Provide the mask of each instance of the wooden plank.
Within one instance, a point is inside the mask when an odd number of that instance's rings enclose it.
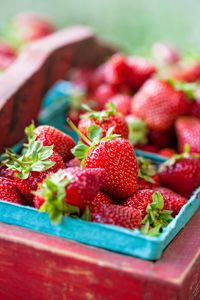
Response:
[[[36,120],[40,107],[41,102],[46,92],[51,86],[57,80],[65,77],[68,69],[73,67],[82,66],[94,66],[104,61],[107,56],[111,55],[115,51],[108,45],[104,44],[97,40],[93,32],[90,28],[82,26],[78,26],[65,29],[57,32],[33,43],[25,49],[16,61],[5,72],[0,78],[0,126],[1,130],[0,143],[0,151],[4,150],[4,147],[10,147],[24,137],[24,129],[32,120]]]
[[[85,299],[89,300],[93,299],[98,300],[104,299],[145,300],[196,300],[200,298],[200,209],[193,217],[184,229],[178,235],[166,250],[160,260],[155,263],[95,248],[67,240],[38,233],[11,225],[0,224],[0,299],[54,299],[67,299],[74,300]]]

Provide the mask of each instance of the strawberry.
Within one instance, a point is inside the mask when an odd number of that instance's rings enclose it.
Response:
[[[116,93],[117,92],[115,88],[109,84],[107,84],[105,83],[98,86],[91,95],[91,98],[95,100],[97,102],[97,106],[98,110],[102,110],[107,102],[109,101],[109,99],[113,97]]]
[[[173,142],[174,138],[174,134],[173,130],[161,131],[151,129],[149,132],[148,136],[149,142],[157,146],[163,148],[161,147],[166,147],[170,146]]]
[[[141,220],[141,215],[139,211],[137,209],[133,208],[125,207],[118,205],[112,205],[108,206],[105,206],[101,208],[100,208],[98,212],[92,212],[91,214],[91,218],[92,222],[103,223],[116,225],[131,229],[134,229],[139,227],[142,219]]]
[[[98,192],[102,182],[102,178],[105,172],[104,170],[98,169],[93,169],[74,167],[76,168],[71,168],[60,170],[56,173],[49,175],[39,187],[35,194],[34,199],[34,203],[35,207],[41,211],[45,211],[50,214],[51,221],[54,223],[58,223],[61,221],[63,214],[78,213],[83,210],[90,205]]]
[[[128,85],[132,87],[133,89],[137,89],[141,87],[144,82],[148,79],[155,73],[156,69],[155,67],[150,61],[143,57],[139,56],[131,56],[133,57],[128,57],[127,62],[129,70],[128,71],[128,75],[126,80]]]
[[[39,126],[34,129],[34,133],[36,136],[36,141],[39,140],[43,143],[43,146],[49,146],[54,145],[54,151],[55,151],[63,158],[64,162],[66,162],[72,158],[73,158],[73,156],[71,152],[71,149],[75,146],[75,142],[73,140],[70,136],[55,128],[51,126],[46,125],[43,125]]]
[[[0,200],[5,201],[6,201],[18,204],[24,204],[24,200],[22,196],[18,190],[14,181],[10,179],[4,177],[0,177]]]
[[[141,157],[138,157],[137,159],[139,170],[138,177],[138,189],[151,189],[152,187],[156,187],[160,186],[160,184],[159,175],[158,175],[156,166],[152,164],[153,163],[149,160],[146,160]]]
[[[8,67],[14,62],[16,58],[16,54],[14,49],[9,45],[5,42],[1,40],[0,43],[0,70],[2,71],[6,69]]]
[[[182,207],[182,206],[186,204],[187,200],[183,197],[175,193],[169,189],[160,187],[155,187],[151,189],[143,189],[139,190],[125,201],[124,206],[135,207],[133,208],[139,209],[141,213],[143,218],[145,217],[146,213],[147,206],[153,202],[153,197],[152,197],[155,192],[160,192],[160,193],[163,198],[163,206],[162,210],[168,210],[172,211],[172,217],[176,216]]]
[[[161,80],[155,78],[147,80],[141,88],[135,95],[132,102],[132,113],[145,121],[149,128],[160,131],[164,131],[169,130],[172,126],[177,116],[184,114],[189,110],[189,104],[187,96],[181,90],[177,90],[170,84]],[[176,89],[183,89],[183,86],[179,87],[177,84]]]
[[[67,168],[72,167],[80,167],[81,165],[81,161],[76,157],[70,160],[65,164]]]
[[[80,68],[75,72],[75,76],[72,76],[72,78],[70,78],[75,84],[76,85],[83,87],[85,89],[87,89],[90,82],[92,78],[95,71],[93,68],[87,67],[82,67],[84,68]]]
[[[85,167],[90,168],[100,168],[105,169],[106,173],[105,172],[104,180],[102,185],[102,189],[106,191],[112,195],[117,196],[123,198],[127,197],[134,193],[137,189],[137,185],[138,169],[137,162],[133,148],[127,139],[121,138],[117,135],[112,134],[114,127],[109,128],[106,137],[102,138],[102,131],[100,127],[96,125],[89,126],[87,133],[87,137],[82,134],[74,125],[69,119],[68,122],[71,126],[81,137],[87,145],[80,143],[72,150],[73,154],[80,159],[83,159],[82,163]]]
[[[150,78],[153,73],[155,73],[155,68],[152,63],[145,58],[138,56],[134,56],[126,58],[125,56],[119,53],[115,54],[115,56],[114,54],[106,64],[105,71],[105,80],[111,84],[117,86],[123,85],[123,84],[135,89],[139,88],[146,80]]]
[[[172,156],[169,160],[162,164],[159,169],[160,177],[162,184],[167,187],[171,189],[179,194],[184,197],[189,198],[194,190],[200,185],[200,162],[199,155],[189,153],[189,145],[186,145],[184,153]]]
[[[129,68],[127,63],[126,58],[123,54],[117,53],[118,54],[114,54],[107,62],[105,66],[105,71],[104,69],[105,75],[105,81],[112,85],[118,86],[127,82],[127,78],[129,77]]]
[[[51,166],[52,165],[49,169],[42,171],[30,171],[27,178],[22,177],[21,179],[20,173],[16,172],[17,176],[19,176],[20,177],[15,177],[15,180],[17,187],[21,192],[23,194],[29,198],[31,198],[28,196],[32,195],[32,191],[34,191],[37,189],[38,183],[40,183],[45,179],[48,174],[53,173],[59,170],[59,169],[63,169],[66,167],[65,166],[62,159],[60,155],[59,155],[55,152],[54,151],[50,157],[49,157],[48,162]]]
[[[14,180],[15,176],[14,173],[17,171],[10,169],[9,170],[6,166],[2,166],[0,169],[0,177],[3,177]]]
[[[128,138],[129,131],[128,126],[125,120],[124,116],[123,116],[116,112],[116,109],[112,102],[108,102],[110,103],[106,106],[111,110],[104,110],[100,112],[92,111],[89,107],[85,106],[84,107],[90,112],[83,115],[81,116],[82,120],[78,123],[78,128],[81,133],[85,136],[87,137],[87,131],[90,126],[95,125],[99,126],[102,130],[102,136],[105,137],[107,132],[110,127],[114,127],[113,133],[115,134],[119,134],[124,138]]]
[[[152,189],[155,191],[156,191],[160,192],[163,197],[164,201],[168,203],[167,207],[168,207],[167,209],[172,211],[172,215],[173,217],[177,215],[183,206],[186,204],[187,200],[187,199],[174,192],[167,188],[161,187],[157,187]]]
[[[178,118],[175,123],[175,128],[176,134],[178,141],[178,146],[179,152],[183,152],[185,144],[189,144],[190,146],[190,151],[194,153],[200,153],[200,120],[197,118],[190,116],[184,116]]]
[[[159,147],[155,146],[157,145],[148,144],[146,145],[135,145],[135,149],[136,148],[143,151],[153,153],[157,153],[159,151]]]
[[[184,68],[181,68],[177,70],[173,73],[173,77],[177,80],[187,82],[192,82],[196,81],[200,79],[200,63],[196,63],[188,66]]]
[[[168,64],[173,64],[180,60],[180,56],[178,50],[172,45],[167,43],[157,42],[159,43],[155,43],[152,48],[152,53],[155,59],[161,63]]]
[[[133,148],[127,140],[121,138],[117,138],[112,140],[108,139],[100,141],[98,145],[90,150],[85,158],[85,167],[96,168],[94,167],[104,168],[106,171],[106,173],[102,187],[106,191],[113,195],[124,198],[133,193],[137,188],[137,178],[138,170],[137,163]]]
[[[157,236],[161,233],[163,228],[167,226],[172,220],[173,218],[171,215],[172,211],[170,211],[165,209],[166,202],[160,192],[157,191],[152,194],[150,202],[147,199],[147,203],[145,203],[146,209],[145,216],[141,223],[140,231],[144,234],[150,236]]]
[[[155,191],[152,189],[142,189],[137,191],[130,197],[125,200],[124,205],[125,206],[131,207],[137,209],[141,212],[142,218],[144,218],[146,214],[146,209],[149,203],[150,205],[153,201],[152,195],[153,195]],[[163,199],[164,200],[164,204],[163,209],[168,209],[168,203]]]
[[[94,92],[97,88],[99,86],[106,83],[105,80],[105,64],[101,64],[103,65],[98,66],[91,75],[90,78],[90,79],[88,83],[88,87],[87,87],[90,94],[90,92]]]
[[[12,22],[13,28],[13,34],[17,37],[19,36],[23,43],[24,42],[30,42],[37,39],[44,37],[54,32],[55,28],[51,21],[34,13],[30,12],[24,12],[22,13],[21,13],[16,16],[15,17]]]
[[[199,89],[198,94],[195,100],[191,105],[190,110],[190,115],[191,115],[200,119],[200,91]]]
[[[165,157],[170,158],[174,155],[178,153],[173,149],[171,148],[162,148],[164,149],[159,150],[158,154]]]
[[[96,195],[94,199],[91,203],[89,208],[91,213],[98,213],[101,208],[103,207],[107,207],[114,204],[115,199],[110,195],[107,193],[103,191],[99,191]]]
[[[36,136],[34,133],[34,126],[33,124],[27,127],[25,131],[28,137],[28,144],[24,144],[24,148],[22,152],[21,156],[7,150],[7,154],[10,159],[6,165],[10,169],[15,171],[15,181],[18,188],[28,199],[32,195],[31,191],[37,190],[37,184],[42,181],[49,173],[54,172],[61,168],[65,168],[64,162],[59,154],[53,151],[53,145],[44,147],[42,141],[38,140],[36,142]]]
[[[131,102],[132,98],[128,95],[122,94],[116,94],[115,96],[108,100],[112,102],[115,107],[117,112],[123,114],[124,116],[129,114],[130,112]],[[110,102],[107,102],[104,108],[106,109],[106,105]]]

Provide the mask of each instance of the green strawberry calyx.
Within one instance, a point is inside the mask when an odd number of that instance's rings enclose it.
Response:
[[[48,158],[53,154],[53,149],[54,145],[44,147],[42,141],[38,140],[36,142],[36,136],[34,133],[35,126],[32,123],[30,126],[26,127],[25,132],[28,139],[28,143],[25,143],[21,155],[18,155],[12,151],[6,148],[6,154],[9,158],[6,164],[8,169],[12,169],[17,171],[15,174],[17,178],[23,179],[27,179],[31,171],[42,172],[52,167],[56,163]]]
[[[8,152],[12,154],[12,157],[13,155],[16,159],[17,158],[20,156],[11,148],[7,148],[6,150],[8,151],[4,153],[0,156],[0,167],[2,167],[6,165],[8,163],[12,161],[12,160],[8,154],[6,153]]]
[[[83,104],[82,107],[88,112],[82,115],[81,118],[82,119],[89,119],[89,118],[98,120],[101,123],[110,116],[112,116],[116,115],[116,109],[112,101],[108,101],[110,102],[106,104],[106,107],[110,110],[94,111],[87,105]]]
[[[193,157],[197,159],[199,159],[200,158],[200,154],[196,153],[190,153],[190,146],[189,144],[185,144],[183,153],[173,155],[172,157],[162,164],[160,165],[159,169],[159,173],[160,173],[167,167],[169,167],[175,165],[176,163],[177,162],[183,159],[187,159],[188,158]]]
[[[138,175],[141,179],[142,178],[151,183],[155,183],[154,179],[152,178],[157,172],[156,166],[152,164],[153,163],[149,160],[145,160],[143,157],[139,156],[141,157],[137,157],[137,159],[139,170]]]
[[[129,129],[129,135],[128,139],[131,144],[133,146],[137,144],[146,145],[148,142],[148,137],[147,139],[148,132],[148,128],[145,122],[142,120],[133,116],[130,117],[132,118],[128,118],[126,119]]]
[[[84,144],[81,140],[73,149],[71,149],[72,154],[79,159],[82,160],[82,166],[84,166],[85,158],[87,154],[91,149],[97,145],[103,140],[110,139],[114,139],[119,137],[121,136],[117,134],[113,134],[114,126],[109,128],[104,138],[102,138],[102,129],[97,125],[92,125],[88,128],[87,133],[87,137],[80,132],[70,119],[67,119],[68,123],[75,132],[83,139],[85,143]]]
[[[179,81],[172,79],[168,79],[167,83],[168,82],[172,87],[174,87],[175,90],[184,92],[187,96],[191,103],[192,102],[195,100],[195,93],[197,86],[197,84],[195,83],[188,83],[180,81]]]
[[[152,203],[147,205],[146,211],[146,215],[142,221],[141,223],[140,232],[143,234],[150,236],[159,236],[163,228],[167,226],[173,219],[171,215],[172,211],[164,210],[162,210],[164,206],[163,196],[159,193],[161,192],[155,192],[152,196]]]
[[[46,212],[49,214],[52,224],[57,225],[62,221],[63,215],[67,216],[71,216],[75,218],[80,218],[84,220],[90,221],[91,218],[89,209],[87,206],[81,217],[80,213],[80,209],[76,206],[67,203],[67,198],[66,187],[73,181],[73,177],[69,174],[65,174],[62,169],[48,176],[47,177],[42,184],[38,184],[39,188],[34,194],[45,199],[45,201],[40,208],[38,212]]]

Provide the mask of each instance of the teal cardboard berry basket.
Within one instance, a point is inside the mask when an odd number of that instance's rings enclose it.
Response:
[[[151,237],[141,234],[138,229],[132,230],[113,225],[110,225],[94,223],[68,217],[63,217],[62,222],[58,225],[52,225],[48,214],[44,212],[40,213],[35,208],[10,203],[4,201],[0,201],[0,222],[20,226],[43,233],[80,242],[86,244],[98,247],[128,255],[134,256],[148,260],[158,260],[164,250],[177,234],[186,224],[195,212],[200,207],[200,186],[193,194],[187,203],[180,211],[178,215],[174,218],[158,237]],[[54,86],[50,93],[48,93],[43,102],[43,108],[38,119],[40,124],[50,124],[68,133],[77,141],[77,136],[70,129],[66,127],[66,112],[69,106],[70,101],[71,87],[70,83],[67,83],[67,88],[65,91],[66,82],[61,81]],[[136,150],[136,155],[143,155],[145,158],[149,158],[158,164],[166,160],[160,156]],[[61,85],[64,90],[64,95],[60,91]]]
[[[159,237],[149,237],[142,234],[137,229],[133,230],[126,229],[118,226],[94,223],[68,217],[63,217],[62,222],[58,225],[52,225],[49,216],[45,212],[39,213],[36,209],[29,207],[0,201],[0,221],[9,224],[16,225],[40,232],[80,242],[86,244],[129,255],[134,256],[148,260],[158,260],[163,251],[176,235],[185,225],[200,205],[200,189],[199,187],[179,213],[163,231]]]

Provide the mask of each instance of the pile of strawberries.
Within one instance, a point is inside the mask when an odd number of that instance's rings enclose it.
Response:
[[[55,31],[55,27],[53,23],[49,20],[41,16],[34,13],[28,12],[17,14],[4,29],[0,35],[0,72],[5,71],[15,60],[23,48],[25,46],[29,43],[40,38],[47,36]]]
[[[88,111],[79,123],[77,128],[72,121],[68,119],[68,124],[79,134],[80,140],[77,146],[70,136],[50,126],[45,125],[36,127],[32,124],[25,130],[27,138],[20,155],[7,148],[1,158],[0,179],[0,199],[19,204],[33,206],[41,211],[46,211],[49,215],[53,224],[57,224],[61,222],[64,215],[89,221],[117,225],[132,229],[139,228],[143,234],[151,236],[159,235],[163,228],[177,215],[192,193],[200,184],[200,162],[199,155],[190,153],[187,144],[184,153],[176,155],[158,168],[150,161],[145,160],[141,157],[136,157],[133,147],[128,139],[128,128],[124,116],[117,112],[114,105],[110,102],[108,110],[98,112]]]
[[[68,126],[77,133],[80,139],[77,146],[71,137],[55,128],[46,125],[36,127],[32,124],[25,129],[27,137],[20,154],[16,153],[11,149],[7,149],[1,158],[0,175],[0,199],[19,204],[33,206],[41,212],[47,212],[53,224],[57,224],[61,222],[64,215],[89,221],[116,225],[131,229],[137,228],[144,234],[151,236],[158,236],[164,227],[168,225],[186,203],[196,188],[200,187],[200,102],[198,96],[198,82],[200,75],[198,62],[185,64],[176,49],[168,45],[159,43],[153,46],[153,53],[156,58],[157,64],[153,63],[146,58],[137,56],[127,57],[121,54],[116,54],[104,64],[95,69],[83,69],[78,71],[73,81],[86,92],[84,97],[74,97],[73,105],[68,113]],[[134,148],[157,152],[170,158],[166,162],[159,166],[141,157],[136,157]]]
[[[129,128],[129,140],[135,148],[151,152],[154,152],[167,157],[171,157],[174,154],[183,152],[185,144],[190,144],[190,152],[200,153],[200,88],[199,84],[200,76],[200,56],[191,59],[182,57],[178,51],[170,45],[162,43],[158,43],[153,46],[152,51],[151,60],[141,56],[131,56],[127,57],[123,54],[117,53],[96,69],[85,68],[77,71],[71,79],[75,85],[81,87],[85,94],[79,98],[79,104],[77,99],[72,104],[68,114],[75,124],[78,124],[80,117],[84,112],[82,104],[86,104],[97,111],[101,111],[107,109],[107,104],[111,101],[121,115],[125,116],[125,120]]]

